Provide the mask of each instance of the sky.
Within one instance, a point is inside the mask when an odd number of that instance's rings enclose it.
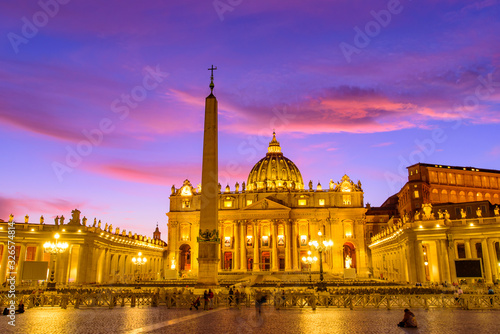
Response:
[[[401,188],[407,176],[405,167],[418,162],[446,165],[499,169],[500,147],[498,140],[500,117],[500,1],[411,0],[369,1],[271,1],[253,0],[177,1],[5,0],[0,2],[0,153],[0,218],[6,220],[11,212],[19,222],[28,213],[30,222],[38,223],[41,214],[51,223],[57,214],[69,218],[76,207],[91,221],[95,218],[134,233],[151,236],[157,222],[166,240],[170,189],[189,179],[194,186],[201,182],[202,146],[205,96],[209,95],[210,65],[216,66],[214,93],[219,101],[219,179],[222,186],[245,182],[253,165],[265,155],[274,128],[284,154],[299,167],[305,184],[340,180],[344,174],[361,181],[367,203],[377,207]]]

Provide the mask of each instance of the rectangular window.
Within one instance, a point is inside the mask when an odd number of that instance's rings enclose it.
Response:
[[[250,200],[246,200],[246,205],[248,206],[252,204],[253,202],[253,200],[249,199]]]
[[[457,246],[457,252],[458,258],[466,258],[465,251],[465,245],[462,243],[458,243]]]
[[[319,199],[319,204],[320,206],[324,206],[325,204],[325,199]]]
[[[299,199],[298,201],[298,205],[301,206],[306,206],[307,204],[307,200],[305,199]]]
[[[226,201],[228,200],[224,201],[224,207],[228,208],[232,207],[232,203],[233,205],[232,201]]]
[[[269,237],[267,236],[263,236],[262,239],[262,247],[268,247],[269,245]]]
[[[351,195],[343,195],[343,204],[346,205],[351,205]]]
[[[414,198],[419,198],[419,192],[420,191],[416,190],[414,192]]]
[[[301,246],[307,246],[307,236],[305,235],[301,235],[300,242],[301,240]]]

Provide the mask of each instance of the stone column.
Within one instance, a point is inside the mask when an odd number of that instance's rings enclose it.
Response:
[[[446,240],[442,239],[444,240],[439,240],[437,247],[441,250],[438,253],[438,258],[441,263],[441,281],[443,282],[445,281],[449,283],[451,282],[451,280],[449,264],[450,263],[448,253],[447,251]]]
[[[37,244],[36,246],[36,250],[35,261],[43,261],[43,257],[44,251],[42,244]]]
[[[7,270],[8,250],[8,242],[3,242],[2,258],[0,270],[0,284],[3,284],[6,280],[7,274]]]
[[[221,240],[218,245],[218,252],[220,261],[218,262],[219,271],[221,271],[223,270],[225,265],[224,250],[223,245],[225,238],[223,225],[221,224],[220,223],[218,228],[219,232],[219,235]]]
[[[292,236],[292,255],[291,257],[293,265],[293,270],[299,270],[298,256],[299,258],[297,247],[297,225],[295,220],[293,220],[291,224]]]
[[[491,265],[488,247],[487,239],[486,238],[481,240],[482,254],[484,264],[483,265],[485,273],[485,279],[487,283],[492,283],[492,276]]]
[[[410,283],[414,283],[418,281],[418,277],[416,267],[416,259],[415,242],[413,239],[409,239],[408,242],[408,256],[407,254],[408,262],[408,269],[409,281]]]
[[[285,271],[290,271],[291,269],[291,246],[291,236],[290,238],[291,232],[290,234],[291,223],[287,221],[286,221],[282,224],[284,224],[284,228],[285,246]]]
[[[426,280],[424,264],[423,250],[422,245],[422,241],[417,239],[416,244],[415,250],[416,256],[416,263],[417,275],[418,281],[422,283],[427,281]]]
[[[21,245],[19,258],[17,270],[17,275],[16,284],[20,284],[23,279],[23,272],[24,264],[26,256],[26,244],[22,243]]]
[[[56,270],[56,282],[59,283],[66,283],[67,281],[68,268],[69,256],[69,250],[68,250],[63,253],[57,255]]]
[[[233,226],[234,245],[233,246],[233,258],[234,264],[232,270],[237,272],[240,268],[240,253],[239,253],[242,247],[240,238],[240,234],[239,231],[241,227],[240,225],[241,225],[240,221],[236,220],[235,219]]]
[[[258,226],[255,222],[252,223],[253,229],[252,228],[253,234],[253,271],[260,271],[260,264],[259,247],[260,241],[259,239],[257,230]]]
[[[457,282],[456,270],[455,265],[455,259],[457,258],[456,251],[456,246],[455,242],[451,239],[448,239],[448,246],[447,250],[448,250],[449,259],[450,279],[451,283],[456,282]]]
[[[471,247],[470,243],[470,239],[467,239],[464,241],[465,251],[466,258],[472,258]]]
[[[495,281],[499,278],[498,273],[498,259],[496,258],[496,254],[494,246],[494,240],[488,239],[487,240],[488,250],[492,275],[492,280]]]
[[[79,247],[77,272],[76,283],[81,284],[87,283],[86,280],[86,276],[87,270],[89,270],[87,262],[87,258],[85,253],[88,252],[88,247],[85,247],[85,244],[80,244],[82,245],[78,245]],[[105,274],[101,277],[106,277],[107,273],[103,273]],[[106,261],[107,257],[105,255],[104,261]],[[104,263],[104,268],[107,268],[106,267]],[[74,248],[77,245],[73,245]]]
[[[271,270],[274,271],[278,271],[278,263],[277,236],[277,225],[278,225],[276,221],[271,222],[271,235],[272,249]]]
[[[246,271],[247,260],[246,259],[246,226],[245,221],[241,221],[240,226],[240,242],[241,246],[239,256],[240,254],[240,270],[242,271]]]

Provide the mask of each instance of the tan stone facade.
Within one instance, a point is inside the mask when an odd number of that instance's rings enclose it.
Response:
[[[420,163],[408,167],[408,182],[401,190],[398,195],[399,199],[399,211],[401,216],[412,213],[417,209],[421,208],[423,203],[429,203],[434,204],[451,202],[452,203],[470,202],[486,200],[493,204],[500,204],[500,171],[483,169],[472,167],[462,167],[424,164]]]
[[[164,253],[166,253],[166,244],[159,239],[158,229],[153,238],[140,236],[115,228],[98,226],[86,226],[79,222],[70,222],[66,224],[45,224],[29,222],[22,223],[13,221],[11,222],[0,220],[0,252],[2,256],[0,262],[0,283],[4,282],[9,273],[8,260],[9,240],[7,232],[11,226],[15,227],[14,245],[16,250],[14,270],[18,285],[24,280],[23,273],[23,268],[28,261],[45,261],[50,268],[55,260],[55,282],[64,284],[73,283],[79,284],[100,283],[130,283],[139,278],[143,280],[161,279],[164,271]],[[44,252],[44,242],[53,241],[56,233],[60,235],[59,242],[67,242],[69,246],[63,254],[53,255]],[[137,256],[140,251],[147,260],[146,264],[140,267],[132,263],[132,258]]]
[[[332,181],[324,188],[319,184],[313,189],[312,182],[309,182],[309,189],[305,189],[300,173],[294,164],[283,156],[278,142],[274,136],[266,156],[253,168],[247,180],[248,186],[236,184],[233,191],[227,187],[218,194],[219,224],[218,230],[220,239],[219,252],[219,271],[238,272],[256,271],[287,272],[306,270],[307,266],[302,263],[301,259],[312,248],[307,244],[312,240],[320,240],[317,232],[322,232],[322,237],[327,240],[331,240],[335,243],[323,256],[323,265],[325,272],[342,275],[345,267],[345,259],[348,254],[352,259],[352,266],[356,269],[358,276],[368,277],[368,269],[364,231],[364,218],[363,193],[360,182],[354,184],[346,174],[338,183]],[[169,235],[169,263],[171,268],[180,271],[183,275],[196,277],[198,270],[198,241],[200,214],[200,188],[194,188],[188,179],[180,188],[172,187],[168,227]],[[312,270],[319,270],[319,263],[316,263]]]
[[[466,167],[417,164],[408,168],[408,181],[398,194],[390,198],[379,208],[373,208],[367,211],[367,225],[370,230],[369,257],[373,270],[374,277],[406,282],[456,282],[461,278],[457,276],[455,260],[480,259],[483,278],[487,283],[499,280],[500,238],[500,215],[498,206],[500,190],[500,171]]]

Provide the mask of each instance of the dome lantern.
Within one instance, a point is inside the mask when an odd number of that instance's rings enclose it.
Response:
[[[273,130],[273,137],[269,145],[267,155],[256,163],[249,174],[247,183],[248,191],[270,191],[299,190],[304,189],[303,179],[300,172],[294,163],[283,155],[279,142],[277,141],[275,132]]]

